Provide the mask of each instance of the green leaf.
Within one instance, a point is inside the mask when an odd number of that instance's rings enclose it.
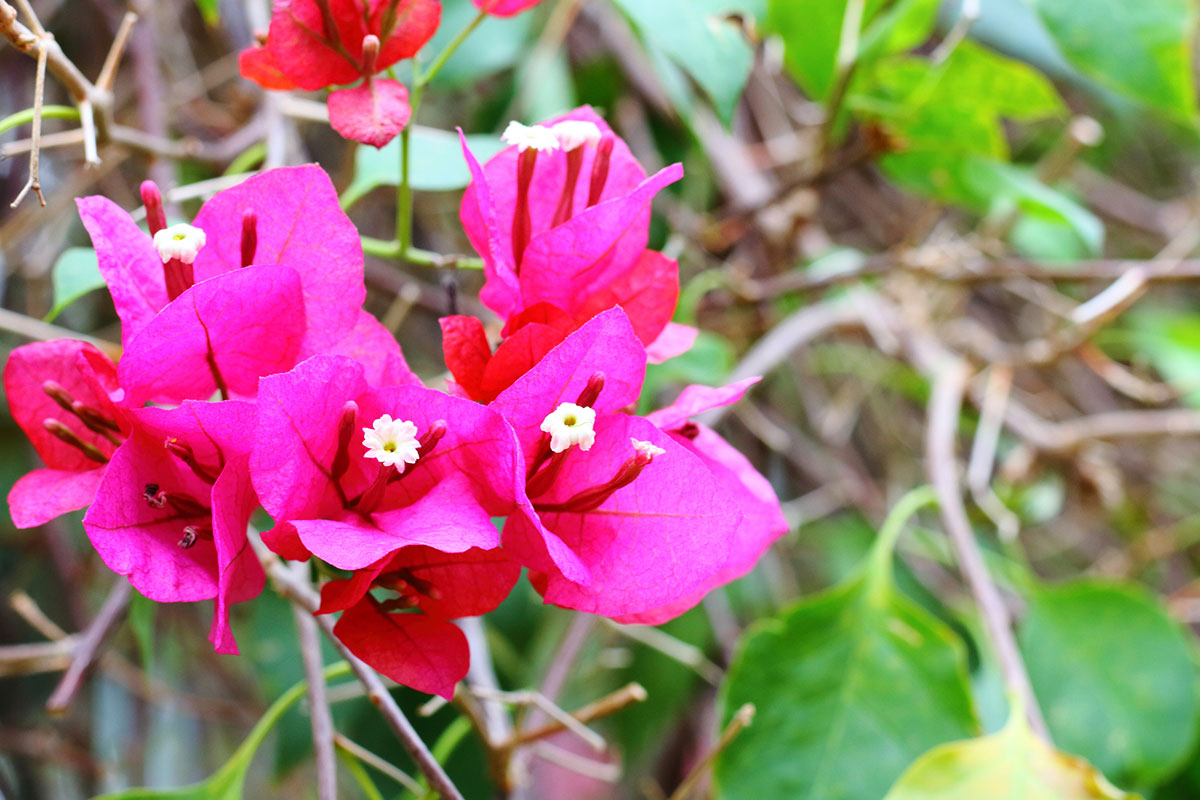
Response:
[[[537,13],[533,12],[505,18],[490,15],[479,25],[464,45],[455,51],[430,84],[445,89],[465,87],[520,63],[530,50],[526,44],[533,27]],[[438,54],[477,15],[478,9],[468,0],[445,0],[437,33],[422,51],[426,54]]]
[[[757,625],[743,640],[723,686],[721,704],[726,719],[745,702],[757,705],[756,719],[718,758],[714,767],[722,798],[729,800],[764,800],[778,798],[813,800],[855,800],[881,797],[913,759],[937,744],[974,735],[978,728],[969,699],[964,648],[945,625],[896,591],[891,579],[891,549],[897,529],[883,535],[863,567],[848,580]]]
[[[464,188],[471,179],[456,133],[418,126],[413,128],[411,135],[410,185],[417,191],[450,191]],[[400,180],[400,142],[398,138],[381,149],[361,146],[356,151],[354,179],[343,193],[341,200],[343,207],[349,208],[371,190],[381,186],[397,186]],[[467,139],[469,147],[482,163],[504,147],[498,136],[486,135],[469,135]]]
[[[1178,116],[1191,117],[1196,113],[1195,87],[1192,75],[1192,43],[1195,33],[1196,14],[1194,0],[1032,0],[1043,23],[1067,61],[1100,84],[1145,104]]]
[[[134,590],[130,596],[129,617],[130,626],[134,634],[142,660],[143,669],[148,676],[154,673],[154,645],[155,623],[157,604]]]
[[[770,0],[765,25],[766,31],[780,36],[784,43],[785,64],[790,74],[809,96],[818,101],[827,100],[835,82],[836,60],[848,0]],[[863,14],[863,27],[856,61],[859,67],[881,57],[910,50],[927,39],[932,29],[939,4],[937,0],[902,0],[892,3],[881,0],[867,0]]]
[[[1144,356],[1167,381],[1189,391],[1184,397],[1185,402],[1194,407],[1200,407],[1200,390],[1195,389],[1200,383],[1200,314],[1189,311],[1180,311],[1167,308],[1156,308],[1152,313],[1144,312],[1131,314],[1129,319],[1134,329],[1133,341],[1138,353]]]
[[[1182,630],[1168,617],[1158,601],[1136,585],[1080,579],[1043,589],[1031,596],[1028,613],[1019,630],[1019,640],[1034,688],[1056,745],[1087,758],[1113,780],[1124,785],[1151,785],[1174,773],[1193,748],[1200,705],[1192,646]]]
[[[270,730],[283,714],[303,696],[307,690],[306,682],[301,681],[290,688],[272,704],[256,724],[242,744],[222,767],[207,780],[193,785],[168,789],[135,788],[102,795],[94,800],[241,800],[245,777],[255,753]],[[349,664],[343,661],[324,668],[324,678],[328,680],[348,674],[350,670]]]
[[[55,263],[52,274],[53,296],[53,306],[46,317],[47,322],[55,319],[62,310],[77,299],[97,289],[105,287],[105,283],[99,272],[97,257],[93,248],[74,247],[66,249]]]
[[[721,3],[708,0],[698,7],[694,0],[612,0],[624,14],[649,48],[659,50],[685,71],[700,86],[711,101],[719,117],[728,125],[752,66],[753,53],[740,28],[723,17],[724,6],[737,7],[737,2]]]
[[[1014,710],[1006,726],[994,735],[942,745],[925,754],[908,769],[887,795],[885,800],[1054,800],[1134,800],[1134,796],[1116,789],[1094,768],[1081,759],[1066,755],[1047,745],[1031,733],[1023,716]]]
[[[211,26],[217,25],[219,21],[219,0],[195,0],[196,5],[206,25]]]

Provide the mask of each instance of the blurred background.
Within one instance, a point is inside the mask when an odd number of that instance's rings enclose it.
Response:
[[[859,799],[1124,796],[1106,782],[1155,800],[1200,798],[1196,625],[1200,623],[1200,256],[1194,0],[546,0],[528,14],[484,21],[428,89],[414,133],[415,245],[444,254],[471,253],[456,216],[467,174],[452,129],[461,125],[482,158],[510,118],[531,123],[587,102],[599,110],[649,171],[680,160],[686,178],[657,197],[651,245],[680,260],[682,290],[676,320],[703,330],[692,352],[649,370],[643,410],[668,402],[683,385],[766,376],[742,403],[712,421],[776,487],[792,529],[751,574],[660,629],[630,629],[545,606],[525,582],[485,623],[496,670],[505,689],[540,689],[571,710],[636,680],[648,697],[593,724],[609,743],[600,755],[568,735],[531,754],[530,797]],[[115,122],[136,133],[101,145],[99,166],[85,167],[75,120],[45,118],[39,174],[47,202],[8,207],[26,182],[36,61],[5,45],[0,57],[0,348],[71,333],[117,343],[120,328],[73,204],[75,196],[104,194],[131,211],[147,176],[168,190],[169,215],[189,220],[205,197],[263,166],[317,161],[330,173],[362,234],[389,240],[394,233],[397,142],[379,151],[344,141],[319,119],[321,96],[268,96],[238,75],[237,56],[270,19],[268,0],[34,0],[36,14],[86,76],[97,75],[125,11],[140,15],[115,81]],[[115,579],[93,553],[76,515],[21,532],[0,517],[0,794],[69,800],[134,786],[177,787],[207,778],[226,762],[272,702],[303,676],[289,604],[269,591],[233,611],[242,657],[214,656],[207,642],[207,604],[157,605],[136,597],[65,714],[50,716],[43,707]],[[413,368],[433,386],[444,377],[437,318],[452,308],[479,315],[480,273],[367,259],[368,308],[396,333]],[[309,725],[302,702],[286,711],[251,758],[245,792],[210,783],[186,797],[315,797]],[[453,707],[418,714],[424,695],[395,691],[467,798],[496,797],[480,741]],[[346,738],[411,774],[414,770],[355,683],[332,689],[336,725]],[[941,480],[942,515],[927,508],[897,544],[894,583],[866,560],[887,512],[910,489]],[[1015,629],[1017,674],[1028,674],[1034,709],[1060,756],[1006,721],[1014,670],[995,638],[994,595]],[[403,782],[343,749],[345,797],[417,796]],[[0,429],[0,489],[37,463],[25,438],[6,416]],[[426,53],[436,53],[475,16],[469,0],[443,0],[443,25]],[[975,749],[948,749],[940,766],[920,757],[935,746],[972,737]],[[759,709],[750,728],[726,727],[746,701]],[[70,94],[48,76],[44,102],[70,106]],[[1022,776],[1050,793],[1002,794]],[[979,784],[945,783],[963,770]]]

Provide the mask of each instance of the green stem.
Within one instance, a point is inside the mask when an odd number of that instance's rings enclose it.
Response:
[[[0,134],[19,126],[32,123],[34,116],[34,109],[28,108],[14,113],[0,120]],[[42,118],[78,120],[80,116],[78,109],[72,106],[50,105],[44,105],[41,110]]]
[[[924,507],[937,504],[937,495],[932,487],[927,485],[912,489],[902,496],[892,508],[880,529],[874,546],[869,557],[869,571],[877,583],[884,585],[890,584],[892,558],[899,537],[911,517]]]
[[[448,45],[439,54],[431,64],[428,70],[421,75],[414,77],[414,88],[421,88],[432,80],[440,71],[452,55],[487,16],[486,12],[481,10],[466,27],[462,29]]]

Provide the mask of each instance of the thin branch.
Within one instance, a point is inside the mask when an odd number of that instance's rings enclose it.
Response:
[[[137,14],[128,10],[123,17],[100,73],[95,84],[98,89],[111,91],[115,80],[116,71],[128,42],[131,31],[138,18]]]
[[[1009,689],[1021,699],[1033,730],[1048,741],[1049,735],[1013,634],[1009,611],[988,572],[962,501],[955,447],[955,439],[962,403],[969,376],[969,368],[962,360],[945,360],[934,369],[926,435],[926,462],[929,479],[937,494],[941,516],[961,569],[982,613],[988,636],[994,648]]]
[[[529,690],[509,692],[473,686],[471,690],[479,699],[501,701],[521,705],[531,705],[537,707],[550,717],[559,722],[597,752],[603,752],[606,748],[606,742],[601,736],[587,727],[570,714],[536,690]]]
[[[646,689],[636,682],[628,685],[594,702],[580,708],[570,714],[577,722],[585,724],[595,719],[610,715],[634,703],[644,701],[647,697]],[[553,735],[566,729],[566,725],[559,721],[551,721],[536,728],[515,733],[512,739],[503,745],[510,750],[521,746]]]
[[[396,781],[417,797],[423,796],[425,790],[416,780],[386,760],[340,733],[335,732],[333,738],[335,745],[361,762],[373,768]]]
[[[308,688],[309,707],[317,773],[317,787],[319,800],[337,800],[336,756],[334,750],[334,728],[323,675],[324,667],[321,650],[317,623],[312,614],[298,607],[293,607],[298,637]],[[308,568],[305,563],[297,565],[297,571]]]
[[[549,742],[537,742],[533,748],[534,754],[544,760],[588,778],[608,783],[615,783],[620,780],[621,770],[619,765],[595,760],[584,757],[564,748]]]
[[[34,341],[48,341],[60,338],[69,338],[88,342],[115,359],[121,355],[121,347],[114,343],[98,339],[6,309],[0,308],[0,330],[5,330]]]
[[[714,747],[692,769],[668,800],[684,800],[693,790],[697,785],[714,759],[747,727],[752,723],[756,710],[754,704],[748,703],[738,709],[724,730]]]
[[[46,709],[51,713],[63,713],[68,709],[79,688],[85,673],[99,655],[101,646],[108,635],[124,615],[132,592],[131,585],[123,576],[118,578],[94,620],[82,634],[66,672],[46,703]]]
[[[462,795],[430,752],[385,686],[378,674],[350,651],[333,632],[334,623],[327,614],[315,617],[319,626],[342,656],[347,660],[355,674],[367,690],[368,698],[379,710],[389,727],[396,735],[418,768],[425,776],[433,789],[449,800],[464,800]],[[303,609],[313,614],[319,606],[319,597],[310,585],[296,579],[278,558],[268,550],[258,537],[252,531],[250,541],[278,592]]]
[[[46,40],[47,34],[42,33],[39,38],[37,63],[35,83],[30,156],[29,176],[26,184],[11,204],[12,209],[18,207],[30,190],[34,191],[42,208],[47,205],[40,185],[39,164],[43,98],[48,49]]]
[[[621,625],[605,618],[605,625],[612,630],[659,652],[691,669],[712,686],[719,686],[724,674],[720,667],[707,658],[700,649],[674,637],[659,628],[640,625]]]

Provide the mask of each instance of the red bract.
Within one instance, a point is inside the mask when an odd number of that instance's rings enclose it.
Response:
[[[131,412],[137,422],[130,437],[113,454],[94,501],[84,519],[84,527],[98,553],[111,570],[125,576],[144,596],[157,601],[192,601],[215,598],[216,607],[209,639],[219,653],[238,652],[228,626],[228,605],[255,597],[264,587],[264,574],[245,537],[250,515],[257,504],[249,480],[248,459],[251,442],[245,434],[254,424],[254,404],[241,401],[210,403],[188,401],[176,409],[146,408]]]
[[[411,115],[406,88],[396,81],[374,77],[401,59],[412,57],[436,33],[442,8],[437,0],[277,0],[265,43],[242,53],[238,62],[243,75],[268,89],[295,89],[312,90],[364,80],[359,87],[332,92],[328,102],[331,126],[345,137],[381,148],[406,125]]]
[[[677,263],[647,248],[651,200],[662,188],[683,176],[677,163],[648,178],[627,147],[590,108],[584,107],[533,129],[519,127],[521,146],[509,146],[481,167],[464,145],[464,153],[473,177],[461,203],[460,216],[472,244],[484,260],[486,280],[480,299],[506,321],[505,335],[514,336],[524,322],[521,313],[545,303],[561,312],[576,327],[615,304],[624,306],[640,340],[649,347],[660,337],[674,312],[679,290]],[[653,351],[660,357],[678,354],[672,347],[687,343],[676,335]]]
[[[472,0],[475,6],[489,15],[503,17],[514,16],[534,7],[543,0]]]
[[[335,633],[358,656],[389,678],[417,689],[451,698],[455,683],[464,677],[469,667],[469,652],[463,632],[446,620],[488,613],[501,603],[518,579],[521,567],[501,550],[473,548],[461,553],[446,553],[424,546],[409,546],[384,557],[345,580],[335,580],[322,587],[322,604],[318,613],[344,612],[335,627]],[[368,593],[372,590],[389,592],[392,596],[382,600]]]
[[[656,613],[665,608],[679,614],[715,584],[734,559],[741,565],[744,553],[735,548],[745,523],[741,491],[713,458],[692,446],[689,438],[665,434],[649,420],[623,413],[639,396],[646,360],[644,348],[621,308],[602,313],[576,331],[497,397],[490,406],[501,412],[517,432],[526,460],[527,492],[545,530],[540,530],[525,517],[510,517],[504,531],[505,547],[531,569],[534,584],[550,603],[619,618]],[[581,438],[580,446],[554,447],[554,436],[562,431],[552,423],[564,403],[568,403],[568,427],[593,416],[594,439]],[[561,545],[587,569],[587,582],[574,579],[563,566],[571,567],[556,548]],[[685,413],[694,408],[694,389],[685,400]],[[737,388],[720,396],[727,400],[740,395]]]
[[[110,359],[92,345],[79,341],[62,339],[21,346],[12,352],[4,368],[3,383],[13,419],[24,431],[47,467],[34,470],[17,481],[7,498],[14,523],[19,528],[35,527],[67,512],[83,508],[91,503],[110,457],[129,432],[129,416],[113,402],[110,393],[117,392],[117,369]]]

